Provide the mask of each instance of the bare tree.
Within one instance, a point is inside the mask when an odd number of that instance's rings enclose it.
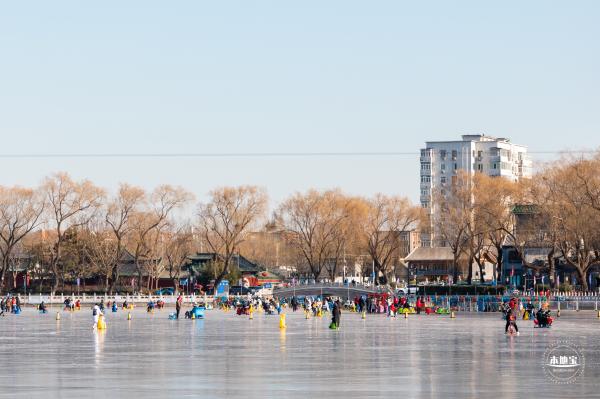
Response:
[[[119,261],[119,247],[116,242],[117,239],[104,219],[90,221],[84,235],[81,240],[85,258],[89,263],[94,272],[102,276],[104,281],[104,291],[107,292],[115,286],[115,281],[110,281],[114,276],[114,269]]]
[[[319,277],[326,263],[330,261],[341,224],[346,215],[338,210],[340,191],[331,191],[319,192],[315,190],[311,190],[304,194],[297,193],[285,201],[280,207],[280,213],[284,226],[289,233],[288,237],[290,241],[303,256],[311,274],[316,281]]]
[[[150,197],[150,203],[149,208],[142,211],[138,211],[129,216],[131,225],[131,236],[128,240],[134,259],[138,276],[137,281],[138,288],[141,288],[144,267],[143,263],[150,261],[152,248],[149,243],[153,241],[149,235],[155,230],[160,231],[168,221],[169,217],[177,210],[186,205],[193,197],[190,193],[179,187],[175,187],[167,185],[163,185],[156,188]]]
[[[112,232],[115,240],[105,240],[103,246],[114,245],[115,249],[110,252],[115,254],[116,258],[108,270],[110,282],[109,290],[112,294],[119,279],[119,263],[125,250],[125,241],[131,233],[132,228],[131,217],[144,203],[146,195],[145,191],[141,188],[125,184],[121,184],[117,194],[109,203],[106,209],[105,216],[106,223]],[[104,249],[109,250],[109,248]]]
[[[437,200],[435,202],[440,208],[439,214],[439,219],[434,220],[443,246],[450,247],[453,255],[453,280],[455,283],[458,279],[459,265],[459,260],[463,254],[467,249],[470,242],[469,232],[474,215],[473,204],[473,197],[471,176],[466,173],[459,171],[452,183],[449,187],[441,187],[434,195]]]
[[[19,187],[0,187],[0,254],[2,258],[0,266],[0,291],[1,293],[5,282],[5,275],[7,271],[15,249],[28,234],[39,225],[44,208],[43,198],[38,191]]]
[[[401,243],[399,234],[411,228],[415,228],[421,218],[421,208],[412,205],[408,199],[401,197],[378,194],[366,201],[367,210],[362,229],[366,249],[374,263],[376,276],[383,275],[383,281],[386,285],[390,279],[391,268],[394,254],[398,253]]]
[[[490,260],[494,262],[494,280],[498,279],[500,275],[503,259],[503,253],[502,248],[505,243],[508,236],[513,229],[514,222],[513,205],[519,198],[518,192],[519,188],[518,184],[507,179],[490,177],[480,173],[474,177],[475,220],[479,225],[485,237],[482,245],[482,249]],[[478,263],[481,273],[482,267],[481,261]]]
[[[199,204],[198,211],[200,231],[202,232],[203,238],[213,252],[223,257],[223,266],[215,279],[215,288],[229,271],[232,258],[238,251],[239,247],[253,227],[265,216],[268,198],[265,190],[254,186],[241,186],[239,187],[225,187],[216,189],[210,192],[210,198],[208,202]]]
[[[191,251],[192,245],[192,233],[189,225],[185,224],[177,226],[175,223],[170,223],[164,233],[164,262],[170,278],[173,282],[174,288],[177,289],[182,267]]]
[[[343,261],[344,269],[347,265],[347,252],[353,253],[358,252],[362,244],[361,227],[367,212],[367,208],[365,202],[362,198],[347,196],[337,192],[330,200],[331,204],[328,220],[333,223],[332,237],[333,237],[329,251],[329,257],[326,261],[324,266],[331,281],[335,281],[335,279],[340,273],[340,266]]]
[[[146,283],[146,288],[150,290],[158,288],[158,282],[162,273],[166,270],[167,265],[165,260],[166,244],[164,240],[164,230],[167,230],[168,222],[157,226],[148,232],[145,238],[146,239],[145,248],[147,250],[143,267],[148,277]]]
[[[75,228],[87,224],[100,205],[104,195],[104,191],[87,180],[76,182],[66,173],[57,173],[45,179],[43,186],[48,206],[49,221],[53,226],[56,233],[55,240],[52,250],[52,257],[50,263],[50,267],[54,275],[53,291],[57,290],[63,281],[64,272],[61,268],[62,249],[65,238],[65,231],[69,228]]]
[[[544,173],[544,181],[548,188],[549,195],[545,207],[558,236],[557,247],[567,264],[575,268],[578,274],[578,278],[584,291],[588,289],[587,274],[592,267],[600,263],[600,234],[597,227],[600,222],[600,213],[595,209],[594,204],[590,199],[591,186],[596,178],[598,171],[591,162],[585,159],[576,159],[561,165],[555,164]]]

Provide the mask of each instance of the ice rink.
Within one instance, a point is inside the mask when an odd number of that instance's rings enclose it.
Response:
[[[534,329],[532,321],[519,321],[520,337],[508,337],[503,334],[504,323],[499,314],[459,314],[455,320],[447,316],[412,315],[407,319],[368,314],[365,321],[357,314],[343,312],[341,330],[329,330],[329,316],[306,320],[303,313],[287,312],[287,330],[279,330],[279,317],[256,313],[254,319],[216,310],[207,311],[205,320],[168,320],[169,308],[148,315],[143,308],[132,311],[132,321],[127,321],[126,312],[108,313],[106,332],[93,331],[91,310],[87,309],[73,313],[61,312],[61,321],[55,320],[57,308],[42,316],[32,309],[25,309],[21,315],[0,317],[0,398],[193,398],[344,398],[389,397],[492,398],[557,397],[600,398],[599,374],[600,321],[593,312],[565,313],[551,329]],[[577,343],[585,355],[583,374],[571,384],[558,385],[543,372],[544,353],[555,341],[565,339]]]

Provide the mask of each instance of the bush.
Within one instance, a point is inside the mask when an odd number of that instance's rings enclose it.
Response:
[[[559,291],[568,292],[573,291],[573,287],[571,284],[565,283],[561,283],[559,287]]]

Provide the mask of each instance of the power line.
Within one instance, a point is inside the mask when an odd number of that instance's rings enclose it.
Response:
[[[235,153],[230,153],[55,153],[57,154],[47,153],[9,154],[0,154],[0,158],[201,158],[224,157],[333,157],[356,156],[401,156],[418,155],[418,152],[258,152],[254,153],[248,152],[243,152]]]
[[[209,153],[164,153],[160,152],[154,153],[24,153],[10,154],[8,153],[0,154],[0,159],[70,158],[242,158],[246,157],[257,158],[290,157],[377,157],[392,156],[390,157],[403,156],[417,156],[421,153],[417,151],[374,151],[372,152],[231,152]],[[528,154],[546,155],[561,154],[584,154],[595,153],[595,150],[581,150],[545,151],[542,150],[538,151],[527,151]]]

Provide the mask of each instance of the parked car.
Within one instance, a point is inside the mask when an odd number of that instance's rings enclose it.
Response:
[[[154,294],[155,295],[172,295],[176,292],[175,291],[173,287],[169,287],[167,288],[163,288],[155,291]]]
[[[397,293],[399,295],[416,295],[417,293],[417,286],[413,285],[409,285],[409,286],[398,288]]]
[[[233,286],[229,287],[229,295],[244,295],[251,294],[254,292],[250,288],[241,286]]]

